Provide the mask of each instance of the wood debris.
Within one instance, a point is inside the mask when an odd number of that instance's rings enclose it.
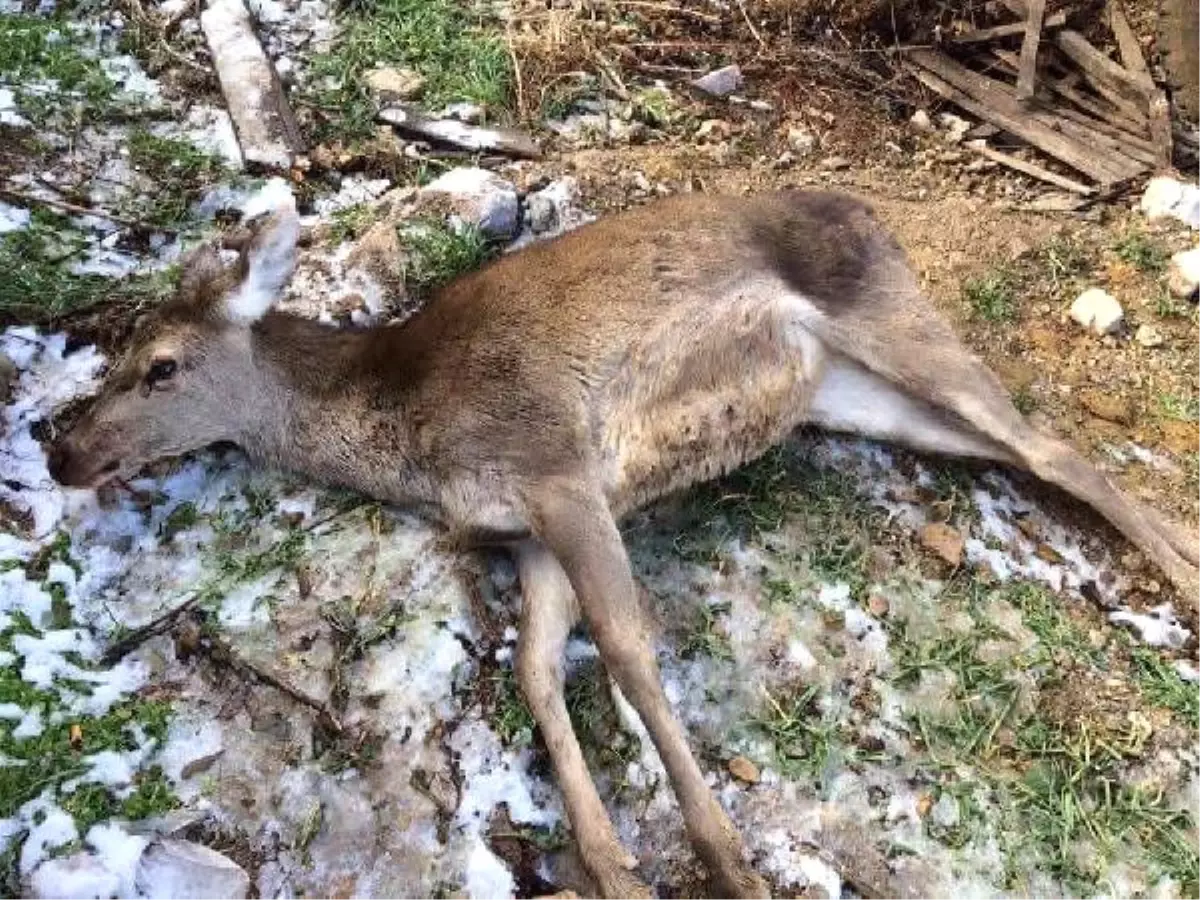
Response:
[[[1022,141],[1085,178],[1086,182],[1014,154],[996,150],[976,140],[972,149],[1005,166],[1078,195],[1094,195],[1171,164],[1173,135],[1167,96],[1154,81],[1119,0],[1108,0],[1106,17],[1120,61],[1093,45],[1081,32],[1069,26],[1070,13],[1062,9],[1047,11],[1046,0],[1002,0],[991,7],[1018,20],[964,32],[952,38],[940,48],[911,48],[905,55],[907,70],[930,90],[991,126]]]
[[[531,159],[541,158],[541,151],[532,138],[521,132],[512,129],[471,125],[454,119],[441,119],[431,117],[407,106],[390,106],[379,110],[378,119],[411,138],[424,140],[434,144],[448,145],[472,152],[490,152],[518,158]]]

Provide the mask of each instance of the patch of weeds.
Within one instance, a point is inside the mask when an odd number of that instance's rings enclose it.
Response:
[[[1156,275],[1162,273],[1166,268],[1169,258],[1169,254],[1165,247],[1141,231],[1130,230],[1113,245],[1113,250],[1118,258],[1145,273]]]
[[[1187,317],[1192,306],[1176,299],[1167,289],[1160,289],[1154,301],[1154,307],[1157,317],[1166,319]]]
[[[936,816],[930,816],[926,821],[926,829],[930,836],[952,848],[959,849],[965,847],[977,838],[984,826],[985,818],[984,812],[978,798],[977,793],[985,789],[983,785],[970,781],[953,781],[940,787],[937,803],[942,803],[944,798],[949,797],[955,803],[958,811],[956,821],[949,825],[938,822]]]
[[[433,290],[460,275],[478,268],[494,254],[495,250],[478,228],[470,226],[457,229],[443,223],[426,221],[404,229],[401,233],[401,238],[410,255],[405,266],[405,283],[416,296],[428,296]]]
[[[1017,316],[1017,284],[1014,275],[1006,268],[998,268],[985,275],[969,279],[963,285],[962,294],[974,317],[993,323],[1012,322]]]
[[[1059,235],[1054,237],[1043,246],[1039,253],[1040,260],[1048,271],[1055,291],[1060,290],[1074,279],[1086,273],[1091,268],[1091,261],[1088,254],[1080,242],[1068,236]]]
[[[994,594],[1000,599],[1008,602],[1018,609],[1026,626],[1037,636],[1043,652],[1047,655],[1087,660],[1100,665],[1104,657],[1088,640],[1086,636],[1063,609],[1064,599],[1038,583],[1017,581],[1005,584]]]
[[[218,158],[201,150],[187,140],[162,137],[140,128],[130,132],[127,143],[132,168],[153,179],[157,190],[146,196],[124,202],[122,211],[128,216],[155,226],[170,227],[185,221],[193,204],[204,190],[222,178],[226,169]]]
[[[375,222],[377,216],[376,211],[373,207],[365,203],[360,203],[335,211],[332,216],[331,229],[331,239],[334,244],[357,239]]]
[[[1153,649],[1142,646],[1132,646],[1130,652],[1132,673],[1144,696],[1152,703],[1170,709],[1191,727],[1195,727],[1200,717],[1200,687],[1183,679],[1172,665]]]
[[[160,538],[167,541],[171,540],[176,534],[194,527],[199,523],[200,517],[194,503],[190,501],[184,501],[174,507],[161,524],[159,531]]]
[[[836,751],[835,745],[837,728],[822,712],[818,700],[819,687],[815,685],[797,687],[779,698],[765,691],[766,703],[747,723],[750,730],[768,740],[772,746],[775,767],[786,777],[807,776],[822,782]]]
[[[171,295],[177,287],[178,269],[116,279],[95,275],[73,275],[67,265],[81,255],[88,243],[62,217],[37,210],[32,217],[30,227],[0,235],[0,269],[5,276],[0,282],[0,325],[10,322],[55,328],[64,317],[91,309],[102,303],[128,307],[131,315],[141,308],[157,304]]]
[[[313,841],[319,833],[323,823],[323,807],[320,801],[315,801],[301,824],[300,830],[297,835],[294,849],[300,851],[304,865],[311,865],[311,859],[310,848]]]
[[[317,56],[312,62],[312,83],[318,87],[310,93],[309,103],[324,115],[321,138],[367,139],[375,132],[375,106],[364,81],[366,72],[378,66],[404,67],[416,70],[427,80],[422,100],[432,107],[463,100],[481,103],[493,109],[504,108],[509,98],[513,77],[507,48],[497,32],[487,27],[483,15],[457,0],[364,0],[341,19],[341,35],[332,51]]]
[[[492,728],[506,747],[523,747],[531,744],[536,723],[521,694],[515,675],[511,669],[505,668],[493,676],[493,707],[490,720]]]
[[[625,775],[628,765],[638,759],[640,754],[640,740],[624,730],[608,685],[608,679],[603,664],[594,660],[582,664],[567,680],[565,691],[566,703],[571,720],[585,757],[591,767],[609,772],[618,781],[614,788],[618,793],[626,788]]]
[[[1197,421],[1200,417],[1200,397],[1193,395],[1184,395],[1169,393],[1162,393],[1157,396],[1157,404],[1159,415],[1164,418],[1181,421]]]
[[[115,93],[115,85],[104,72],[98,60],[83,53],[80,46],[80,36],[67,21],[28,15],[6,15],[0,18],[0,70],[4,83],[11,86],[21,113],[39,124],[54,118],[65,118],[67,122],[76,124],[107,112]]]
[[[670,93],[662,89],[655,87],[636,91],[631,97],[632,113],[634,118],[653,128],[664,128],[670,124],[675,114],[674,100]]]
[[[728,613],[729,603],[714,604],[702,603],[697,613],[696,620],[680,650],[682,656],[687,660],[699,655],[726,661],[733,659],[733,651],[729,637],[722,625],[720,617]]]
[[[1021,387],[1011,393],[1011,399],[1014,407],[1023,415],[1028,415],[1035,411],[1038,405],[1036,398],[1028,387]]]

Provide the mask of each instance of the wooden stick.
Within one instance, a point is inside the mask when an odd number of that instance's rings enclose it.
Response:
[[[1030,176],[1072,192],[1087,196],[1095,192],[1093,188],[1050,171],[1042,167],[1009,154],[989,148],[984,141],[967,141],[967,146],[987,158]]]
[[[1078,65],[1090,82],[1116,94],[1138,108],[1144,110],[1150,92],[1154,90],[1153,82],[1146,76],[1135,76],[1092,45],[1079,33],[1070,29],[1063,29],[1054,35],[1055,45],[1074,62]]]
[[[1120,0],[1109,0],[1107,7],[1111,29],[1117,42],[1120,55],[1124,67],[1136,77],[1150,78],[1150,72],[1143,56],[1139,42],[1129,23]]]
[[[1063,134],[1053,116],[1031,114],[1017,101],[1010,88],[1002,83],[972,71],[936,51],[918,50],[909,53],[908,58],[914,65],[912,72],[930,88],[970,112],[1025,140],[1044,152],[1103,184],[1118,183],[1141,174],[1145,169],[1144,165],[1123,155],[1104,152],[1089,142],[1082,142]]]
[[[1041,34],[1045,8],[1045,0],[1029,0],[1026,28],[1020,54],[1016,91],[1017,100],[1025,101],[1033,97],[1035,87],[1037,56]]]
[[[950,38],[952,43],[974,43],[991,41],[1000,38],[1024,33],[1027,28],[1027,22],[1021,21],[968,32]],[[1063,27],[1066,23],[1066,14],[1060,11],[1052,14],[1044,19],[1042,25],[1043,29],[1050,29]]]

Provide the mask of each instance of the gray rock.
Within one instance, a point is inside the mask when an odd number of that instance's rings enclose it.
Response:
[[[437,119],[429,117],[414,109],[402,106],[393,106],[382,109],[378,114],[379,120],[391,125],[406,136],[439,144],[447,144],[471,151],[490,151],[520,158],[537,158],[541,156],[540,150],[532,138],[521,132],[510,129],[475,126],[453,119]]]
[[[822,167],[831,171],[838,171],[850,168],[851,162],[843,156],[836,155],[828,157],[822,161]]]
[[[949,829],[954,827],[960,822],[960,810],[958,801],[949,793],[943,793],[931,811],[931,818],[934,823],[943,828]]]
[[[815,148],[817,144],[817,137],[805,128],[794,127],[789,129],[787,137],[790,150],[801,157],[809,155]]]
[[[464,167],[449,171],[422,189],[417,198],[418,207],[438,207],[466,223],[477,227],[489,238],[506,241],[516,236],[520,225],[518,197],[515,186],[485,169]]]
[[[141,895],[166,900],[177,898],[232,898],[238,900],[247,896],[250,883],[248,874],[238,865],[223,855],[205,846],[188,841],[175,839],[160,839],[148,845],[138,862],[135,874],[135,883]]]
[[[714,70],[693,81],[691,85],[712,96],[719,97],[726,97],[740,88],[743,82],[743,77],[739,67],[735,64],[720,69]]]
[[[482,105],[468,102],[456,102],[442,110],[441,117],[455,120],[472,125],[481,125],[485,118],[485,110]]]

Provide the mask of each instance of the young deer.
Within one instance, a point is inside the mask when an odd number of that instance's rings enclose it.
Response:
[[[237,442],[252,458],[399,504],[423,504],[470,542],[508,545],[515,554],[523,595],[516,675],[553,761],[580,855],[604,897],[645,896],[587,771],[564,701],[562,657],[568,632],[582,616],[607,668],[648,729],[673,784],[692,841],[722,896],[762,896],[768,887],[748,864],[739,835],[710,792],[664,695],[617,521],[638,505],[733,469],[765,452],[802,423],[899,442],[921,450],[986,459],[1027,470],[1097,509],[1193,600],[1197,592],[1198,537],[1126,497],[1066,444],[1030,429],[995,376],[963,347],[920,291],[899,247],[858,200],[830,193],[784,192],[745,200],[690,194],[610,217],[512,255],[448,285],[420,313],[401,326],[339,330],[270,309],[293,272],[299,226],[294,204],[284,203],[258,225],[235,266],[224,267],[211,247],[188,260],[178,295],[153,314],[85,417],[51,452],[51,471],[64,484],[84,487],[133,473],[150,460],[220,441]]]

